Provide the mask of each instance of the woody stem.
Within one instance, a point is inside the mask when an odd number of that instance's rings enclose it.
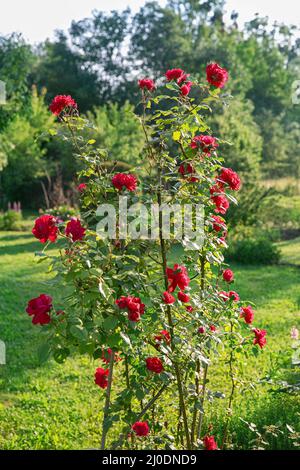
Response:
[[[191,444],[189,431],[187,414],[185,405],[184,396],[181,373],[177,361],[173,362],[176,377],[179,396],[179,405],[182,412],[187,448],[189,451],[191,448]],[[165,285],[165,289],[168,290],[167,263],[166,254],[166,250],[165,241],[163,237],[163,226],[162,213],[159,209],[159,234],[161,252],[162,260],[162,266]],[[170,305],[167,305],[167,315],[170,332],[171,340],[171,348],[174,352],[174,325]],[[157,196],[159,208],[161,210],[162,202],[162,196],[161,192],[162,182],[162,177],[160,165],[159,164],[158,171],[158,180],[159,182]]]
[[[115,353],[116,352],[112,351],[110,357],[109,368],[108,383],[106,391],[106,398],[105,402],[103,419],[102,426],[101,451],[105,449],[106,439],[108,429],[107,428],[107,421],[109,414],[110,403],[111,391],[113,372]]]

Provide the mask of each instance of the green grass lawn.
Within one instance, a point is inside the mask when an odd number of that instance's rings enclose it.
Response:
[[[28,299],[43,293],[54,294],[51,286],[47,284],[49,277],[45,272],[45,264],[36,264],[34,253],[42,248],[29,232],[1,232],[0,240],[0,339],[5,341],[7,349],[7,364],[0,366],[0,449],[75,449],[99,447],[103,392],[93,384],[94,371],[99,361],[92,361],[86,357],[71,358],[60,366],[51,360],[47,364],[39,365],[36,352],[41,340],[40,328],[33,327],[25,309]],[[235,290],[239,292],[242,298],[254,300],[257,306],[256,324],[268,330],[268,345],[264,352],[256,358],[242,358],[241,367],[244,378],[252,377],[255,383],[262,377],[300,382],[299,373],[290,366],[292,353],[290,335],[292,325],[299,325],[300,297],[299,283],[300,269],[295,266],[233,266],[236,276]],[[254,436],[239,418],[255,423],[262,432],[264,425],[290,424],[299,432],[300,396],[271,392],[277,387],[263,383],[258,383],[252,390],[242,385],[237,395],[236,406],[230,430],[233,440],[237,447],[248,449],[250,441]],[[211,422],[214,426],[214,434],[221,436],[224,415],[225,401],[220,399],[207,406],[206,426]],[[226,368],[220,357],[214,377],[209,376],[211,390],[226,389]],[[300,262],[299,255],[300,240],[281,245],[284,255],[289,262]],[[271,437],[271,447],[277,449],[293,448],[286,432]],[[60,294],[59,290],[55,293],[57,299]]]

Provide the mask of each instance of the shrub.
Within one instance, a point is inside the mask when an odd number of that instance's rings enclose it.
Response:
[[[156,85],[149,79],[140,80],[142,115],[140,119],[146,142],[143,155],[148,176],[146,180],[136,167],[125,173],[107,166],[107,150],[95,147],[96,139],[83,140],[80,132],[84,126],[89,128],[89,123],[80,117],[77,106],[70,106],[70,97],[58,96],[54,101],[60,104],[59,122],[73,141],[76,157],[82,161],[83,170],[78,174],[79,181],[88,181],[80,195],[80,217],[61,224],[53,214],[44,214],[36,220],[32,233],[42,244],[59,243],[59,253],[50,257],[52,269],[56,274],[55,280],[65,292],[63,310],[56,307],[57,300],[44,293],[29,301],[26,310],[34,325],[41,325],[45,333],[39,357],[46,359],[51,353],[56,361],[61,363],[73,352],[77,351],[101,361],[95,372],[94,383],[106,394],[103,412],[101,448],[107,448],[107,433],[114,441],[109,443],[110,448],[175,448],[212,450],[231,447],[232,437],[229,432],[234,398],[243,383],[237,379],[240,357],[250,353],[256,356],[266,344],[266,331],[258,328],[252,307],[246,304],[229,285],[234,273],[223,272],[227,230],[226,220],[217,214],[225,215],[230,201],[234,202],[233,192],[239,191],[241,180],[236,172],[224,166],[224,160],[218,156],[218,146],[222,149],[223,141],[215,136],[203,120],[202,111],[222,98],[220,87],[225,84],[229,74],[217,64],[208,64],[206,80],[216,88],[195,80],[180,69],[167,70],[165,86]],[[228,359],[227,378],[230,390],[226,400],[222,430],[216,438],[211,433],[206,406],[225,394],[218,390],[212,395],[206,387],[208,370],[214,365],[213,357],[221,349]],[[195,218],[191,212],[189,219],[184,221],[184,237],[175,237],[175,233],[165,232],[163,209],[170,208],[172,202],[173,222],[180,226],[181,209],[189,203],[198,210]],[[129,210],[139,208],[127,231],[127,208],[119,210],[125,195]],[[201,91],[205,97],[195,99],[188,96],[191,86]],[[150,203],[152,213],[150,238],[147,214]],[[173,251],[181,240],[182,256]],[[109,217],[98,222],[95,230],[96,220],[108,213]],[[119,380],[120,372],[114,373],[114,367],[124,372]],[[195,224],[197,229],[193,234],[190,230]],[[42,254],[47,259],[46,248]],[[119,130],[120,143],[123,137]]]
[[[51,209],[47,209],[46,213],[53,216],[65,221],[72,217],[74,217],[78,215],[78,210],[75,208],[71,207],[67,205],[63,205],[61,206],[55,207]],[[40,214],[44,214],[45,212],[46,211],[40,210]]]
[[[0,230],[8,231],[15,230],[22,230],[22,224],[21,226],[22,218],[22,214],[13,210],[8,210],[8,211],[2,214],[0,214]]]
[[[229,247],[226,254],[226,258],[229,260],[245,264],[275,264],[279,262],[280,258],[280,252],[272,240],[273,236],[273,232],[268,232],[257,227],[241,227],[233,233],[229,242]]]

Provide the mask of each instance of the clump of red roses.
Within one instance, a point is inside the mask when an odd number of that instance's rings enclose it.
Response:
[[[127,296],[123,296],[116,300],[116,303],[120,309],[127,309],[128,313],[128,319],[133,322],[138,322],[145,311],[145,304],[142,303],[140,298],[139,297]]]

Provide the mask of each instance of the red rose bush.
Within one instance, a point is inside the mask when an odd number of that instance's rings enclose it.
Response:
[[[84,129],[90,125],[79,113],[75,99],[61,94],[53,99],[50,109],[74,146],[74,157],[80,161],[81,170],[75,183],[81,207],[80,216],[63,222],[50,215],[43,215],[36,220],[32,232],[45,248],[42,254],[47,258],[47,245],[56,244],[58,256],[48,256],[65,301],[62,310],[54,310],[57,300],[44,293],[29,301],[26,310],[33,323],[43,329],[48,348],[56,360],[62,362],[73,352],[90,355],[95,361],[94,381],[104,401],[101,448],[155,448],[200,449],[212,450],[233,448],[231,417],[234,413],[234,399],[243,381],[238,380],[239,360],[253,352],[254,358],[266,345],[266,331],[259,326],[251,304],[228,286],[239,279],[224,262],[227,245],[227,211],[241,185],[241,179],[233,169],[226,167],[222,158],[223,136],[215,135],[206,123],[207,103],[214,110],[214,104],[225,100],[222,91],[229,78],[228,70],[212,62],[206,68],[206,80],[200,81],[181,68],[168,69],[162,80],[156,82],[150,77],[141,78],[136,85],[142,96],[137,111],[145,137],[143,156],[144,169],[134,168],[122,173],[108,163],[106,150],[95,147],[95,140],[85,141]],[[162,210],[157,212],[155,237],[142,235],[133,238],[124,226],[123,213],[118,212],[120,201],[125,198],[128,204],[152,204],[161,208],[171,203],[182,209],[187,204],[201,205],[201,227],[197,226],[195,239],[186,230],[181,238],[173,236],[165,237]],[[107,238],[98,229],[100,214],[98,209],[102,204],[113,208],[114,234]],[[215,392],[214,384],[210,384],[210,371],[219,356],[224,362],[224,392]],[[224,395],[222,423],[213,433],[209,417],[215,400]],[[175,225],[181,210],[177,208],[171,218]],[[137,231],[144,227],[139,218]]]

